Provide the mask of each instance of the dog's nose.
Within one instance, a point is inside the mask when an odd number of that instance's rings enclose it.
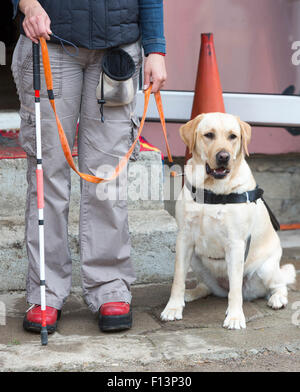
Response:
[[[216,154],[216,160],[218,165],[221,165],[228,164],[230,158],[230,154],[228,152],[224,151],[220,151],[220,152]]]

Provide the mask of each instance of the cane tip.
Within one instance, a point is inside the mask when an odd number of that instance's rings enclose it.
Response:
[[[41,332],[41,344],[43,345],[47,345],[48,343],[48,334],[47,327],[42,327]]]

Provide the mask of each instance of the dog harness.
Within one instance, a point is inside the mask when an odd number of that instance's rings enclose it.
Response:
[[[200,204],[226,204],[247,203],[256,202],[259,198],[263,201],[267,209],[273,226],[276,231],[280,230],[280,224],[262,196],[265,191],[258,186],[253,190],[240,193],[220,194],[216,194],[213,192],[206,189],[200,189],[193,186],[185,177],[185,185],[190,192],[194,201]],[[245,263],[249,252],[251,241],[251,235],[247,238],[244,257],[244,261]]]
[[[241,193],[217,194],[211,191],[204,189],[197,188],[190,183],[186,177],[185,181],[185,185],[190,192],[192,196],[194,201],[201,204],[224,204],[247,203],[256,202],[259,198],[263,201],[267,209],[273,226],[276,231],[280,230],[280,225],[277,219],[266,202],[262,196],[264,192],[258,185],[255,189]]]

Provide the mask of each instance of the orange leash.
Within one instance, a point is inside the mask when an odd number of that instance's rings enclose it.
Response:
[[[124,157],[121,159],[114,172],[110,177],[106,178],[97,177],[93,175],[80,172],[76,168],[68,142],[61,123],[58,117],[56,110],[54,98],[52,74],[51,69],[48,51],[47,44],[44,38],[40,38],[42,57],[43,62],[45,79],[50,103],[54,113],[57,125],[60,140],[64,154],[69,165],[81,178],[89,182],[95,183],[97,184],[106,181],[111,181],[118,177],[120,173],[126,166],[138,140],[141,135],[144,126],[151,92],[152,84],[145,92],[144,110],[137,136],[132,145]],[[173,162],[167,138],[167,135],[162,103],[160,92],[154,93],[155,99],[161,122],[166,145],[169,162]]]

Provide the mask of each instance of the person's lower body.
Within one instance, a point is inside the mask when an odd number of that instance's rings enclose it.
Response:
[[[137,122],[134,113],[135,102],[119,107],[104,107],[104,123],[101,122],[99,108],[95,94],[100,74],[103,51],[92,51],[80,48],[78,56],[74,58],[65,53],[60,45],[48,44],[53,79],[55,100],[58,113],[71,147],[75,142],[76,126],[79,117],[78,142],[79,166],[80,171],[97,175],[108,173],[128,150],[132,136],[137,130]],[[128,304],[129,312],[131,300],[130,285],[136,278],[130,258],[130,244],[126,195],[126,172],[114,182],[95,185],[81,180],[80,226],[79,231],[82,285],[85,299],[92,312],[99,312],[103,304],[112,303],[111,310],[100,311],[100,319],[108,320],[116,311],[116,303]],[[70,189],[70,171],[61,148],[54,116],[48,100],[42,70],[41,109],[45,207],[46,303],[48,307],[60,310],[69,294],[71,287],[72,262],[68,244],[68,220]],[[14,53],[12,68],[21,103],[21,118],[20,143],[26,152],[28,165],[27,176],[28,186],[25,219],[25,235],[29,265],[27,279],[27,303],[40,305],[38,231],[38,214],[36,200],[36,177],[34,96],[32,84],[32,45],[30,40],[21,35]],[[138,42],[124,47],[133,57],[137,66],[135,78],[136,84],[141,60],[141,50]]]

